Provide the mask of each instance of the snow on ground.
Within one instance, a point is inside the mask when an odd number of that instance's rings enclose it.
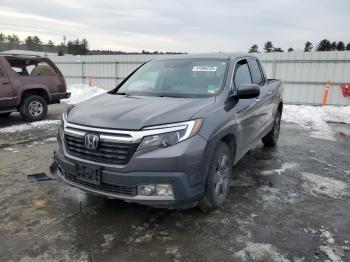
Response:
[[[28,123],[27,123],[16,125],[11,126],[3,128],[0,128],[0,133],[12,133],[24,131],[31,129],[35,127],[41,128],[50,125],[55,125],[60,123],[60,120],[44,120],[36,122]]]
[[[270,175],[277,174],[279,175],[287,171],[288,170],[292,170],[298,167],[298,164],[296,163],[284,163],[281,168],[277,169],[269,170],[262,171],[262,174],[265,175]]]
[[[247,242],[246,246],[243,250],[236,252],[236,256],[241,258],[244,261],[258,261],[262,262],[264,261],[283,262],[288,262],[291,260],[286,259],[284,255],[280,254],[280,253],[277,249],[277,248],[270,244]]]
[[[321,195],[325,195],[331,198],[337,199],[341,199],[344,195],[345,196],[349,195],[348,189],[348,185],[345,182],[328,177],[325,177],[311,173],[305,172],[302,173],[302,177],[304,180],[303,187],[305,191],[309,194],[314,196]]]
[[[89,85],[83,84],[76,84],[72,85],[69,85],[66,91],[71,93],[71,97],[67,99],[62,100],[62,102],[64,102],[68,104],[76,104],[95,96],[99,95],[106,92],[106,90],[99,88],[95,86],[91,87]]]
[[[334,132],[331,127],[327,122],[339,123],[343,123],[350,124],[350,106],[327,106],[323,107],[319,106],[297,105],[285,105],[283,109],[282,120],[286,122],[294,123],[307,128],[311,128],[312,131],[311,136],[317,138],[329,140],[334,141]]]
[[[332,233],[322,226],[322,227],[323,228],[319,229],[321,241],[324,243],[318,248],[327,255],[329,259],[328,261],[337,262],[343,262],[342,257],[346,256],[345,255],[345,251],[349,251],[350,247],[346,245],[348,243],[347,239],[344,243],[345,245],[341,245],[337,244]]]

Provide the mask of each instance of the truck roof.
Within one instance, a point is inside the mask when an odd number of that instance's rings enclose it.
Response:
[[[31,58],[29,59],[38,58],[43,58],[40,56],[36,55],[20,54],[3,53],[0,53],[0,56],[8,57],[19,58],[29,58],[27,59]]]
[[[249,57],[258,58],[258,57],[250,53],[238,52],[231,52],[233,53],[225,52],[215,52],[211,53],[206,53],[188,54],[172,55],[164,57],[153,59],[156,60],[160,60],[179,59],[194,59],[198,58],[198,59],[202,58],[215,59],[237,59],[243,57]]]

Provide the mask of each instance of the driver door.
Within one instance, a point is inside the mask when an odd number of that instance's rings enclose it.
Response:
[[[0,111],[6,107],[11,107],[15,106],[15,98],[13,93],[13,89],[8,77],[5,74],[1,67],[0,68]]]
[[[259,98],[252,98],[250,99],[239,99],[236,106],[237,110],[233,117],[233,121],[238,121],[238,133],[240,144],[238,147],[240,154],[244,154],[255,144],[257,135],[259,130],[261,126],[260,115],[260,107]],[[252,76],[249,68],[247,59],[243,59],[238,61],[235,68],[232,86],[234,86],[236,91],[238,87],[243,84],[252,84],[253,82]]]

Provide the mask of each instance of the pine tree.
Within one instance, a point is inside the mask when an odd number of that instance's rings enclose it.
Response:
[[[275,48],[274,47],[273,52],[284,52],[284,50],[282,48],[278,47],[279,48]]]
[[[344,51],[345,50],[345,46],[344,42],[340,41],[339,41],[336,47],[336,50],[339,51]]]
[[[305,43],[304,52],[311,52],[313,48],[313,46],[311,42],[308,41]]]
[[[264,48],[265,52],[267,52],[268,53],[273,52],[274,48],[272,43],[273,42],[269,41],[265,43]]]
[[[0,33],[0,43],[4,43],[6,39],[5,35],[2,33]]]
[[[42,44],[43,44],[39,37],[37,36],[33,36],[33,42],[34,50],[42,50]]]
[[[85,55],[88,54],[89,50],[88,46],[88,42],[85,38],[83,39],[82,40],[80,44],[80,53],[81,55]]]
[[[47,48],[46,48],[49,52],[53,52],[56,51],[56,47],[53,41],[51,40],[49,40],[47,44]]]
[[[255,44],[251,46],[248,52],[251,53],[258,53],[259,52],[258,49],[258,45]]]
[[[350,42],[349,42],[346,47],[346,50],[350,51]]]
[[[331,47],[332,49],[331,45],[332,45],[330,41],[326,39],[322,39],[324,40],[321,40],[317,47],[317,51],[331,51]]]
[[[335,42],[336,41],[332,42],[330,47],[331,49],[331,51],[335,51],[337,47],[337,43]]]
[[[14,49],[18,48],[18,47],[20,44],[20,39],[17,35],[13,34],[12,35],[8,35],[6,38],[7,42],[9,43],[9,47],[10,49]]]
[[[30,36],[29,36],[25,39],[24,43],[25,41],[26,49],[29,50],[34,50],[34,45],[33,38]]]

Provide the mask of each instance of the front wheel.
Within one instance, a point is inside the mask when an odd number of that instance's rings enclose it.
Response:
[[[20,107],[20,113],[22,117],[25,121],[31,121],[29,122],[42,120],[47,114],[47,105],[46,101],[43,97],[36,95],[31,95],[24,97]]]
[[[208,173],[206,184],[205,192],[203,197],[199,203],[199,208],[204,212],[212,211],[222,206],[225,201],[229,191],[229,184],[232,172],[232,162],[233,164],[232,154],[227,144],[223,142],[219,142],[216,148],[210,163]]]
[[[279,110],[277,110],[273,126],[272,130],[265,136],[262,139],[263,144],[268,147],[272,147],[276,145],[278,140],[280,131],[281,113]]]

